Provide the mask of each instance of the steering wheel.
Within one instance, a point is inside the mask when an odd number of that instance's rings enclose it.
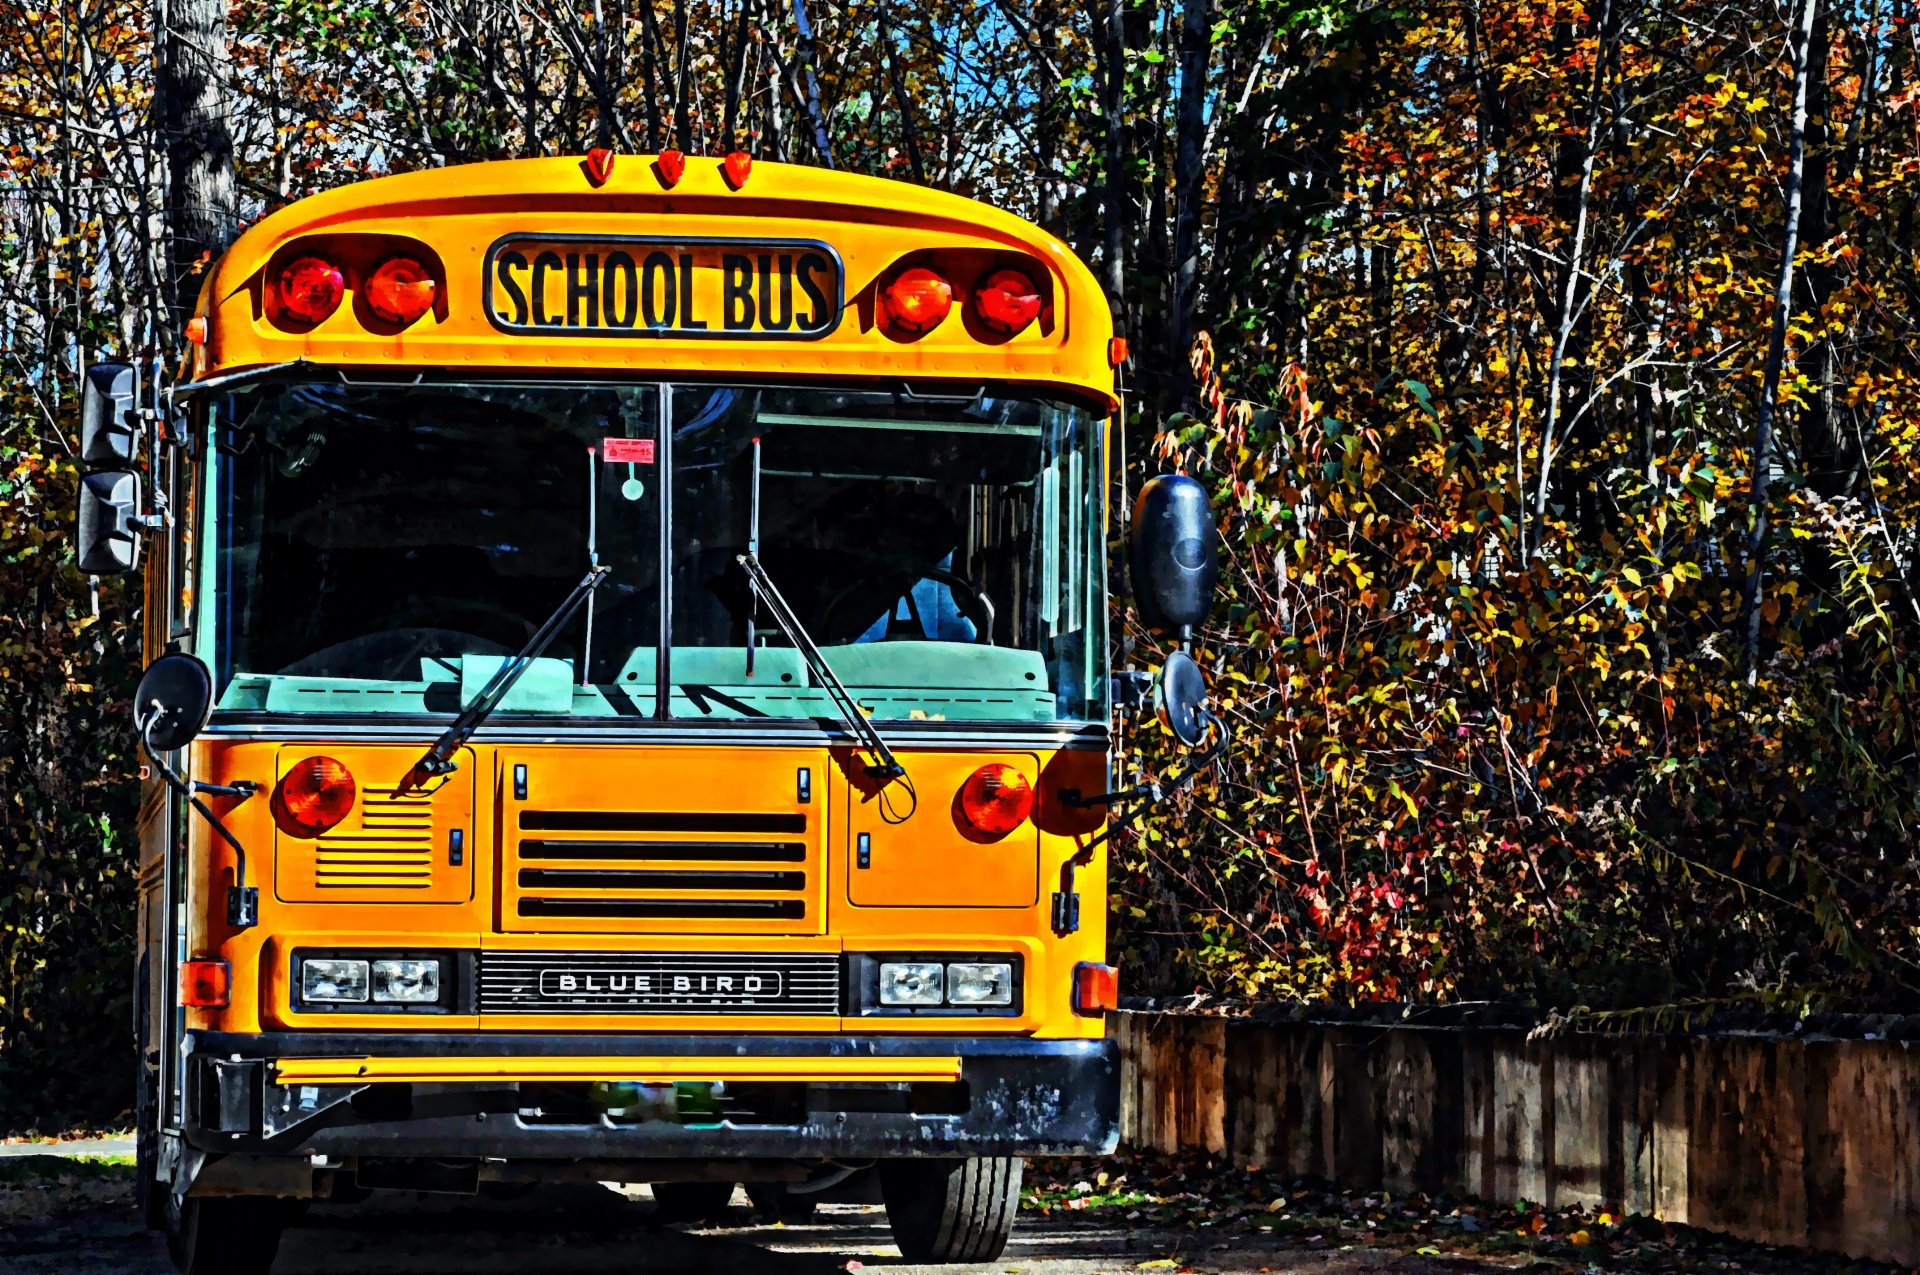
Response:
[[[960,574],[941,567],[920,568],[915,584],[922,580],[929,580],[948,586],[962,615],[974,625],[976,644],[992,645],[995,608],[986,593]],[[837,592],[822,611],[822,628],[829,633],[838,632],[835,621],[840,611],[868,581],[857,580]],[[887,611],[889,633],[880,640],[904,640],[894,638],[891,633],[899,602],[910,595],[913,585],[893,597]]]

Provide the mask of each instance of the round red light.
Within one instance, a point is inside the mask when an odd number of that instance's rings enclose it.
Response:
[[[1010,765],[991,763],[978,768],[964,783],[959,794],[960,811],[969,824],[978,831],[992,837],[1004,836],[1014,830],[1030,816],[1033,806],[1033,792],[1026,777]]]
[[[887,318],[894,327],[911,334],[923,334],[938,326],[946,317],[952,307],[953,289],[945,278],[925,267],[913,267],[901,272],[882,289],[882,304]]]
[[[344,296],[345,280],[340,267],[323,257],[309,255],[296,258],[285,266],[280,273],[277,286],[279,309],[282,315],[299,323],[316,324],[324,320],[336,310]]]
[[[1020,270],[1001,269],[991,273],[976,287],[973,297],[974,314],[983,326],[998,334],[1012,335],[1026,327],[1039,315],[1043,302],[1038,288],[1030,277]]]
[[[404,326],[413,323],[434,306],[437,283],[424,264],[410,256],[388,257],[366,280],[364,288],[368,308],[378,317],[388,322]]]
[[[273,805],[277,821],[283,830],[294,836],[317,837],[340,823],[352,811],[358,789],[351,773],[340,761],[324,756],[313,756],[304,759],[289,769],[276,788]]]

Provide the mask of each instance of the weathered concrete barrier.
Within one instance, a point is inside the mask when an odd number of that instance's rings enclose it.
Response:
[[[1460,1194],[1645,1214],[1765,1243],[1801,1246],[1905,1264],[1920,1264],[1920,1043],[1735,1036],[1624,1037],[1572,1034],[1535,1042],[1521,1029],[1334,1025],[1131,1011],[1117,1016],[1115,1028],[1123,1055],[1122,1138],[1138,1150],[1213,1152],[1240,1166],[1326,1179],[1345,1186]]]

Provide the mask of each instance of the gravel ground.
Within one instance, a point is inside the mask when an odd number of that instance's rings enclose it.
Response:
[[[513,1200],[387,1194],[358,1205],[314,1205],[287,1235],[274,1271],[284,1275],[508,1275],[720,1273],[724,1275],[822,1275],[854,1269],[895,1272],[957,1269],[908,1267],[898,1259],[879,1207],[829,1205],[808,1225],[778,1225],[754,1218],[742,1193],[724,1226],[661,1225],[645,1187],[550,1186]],[[1767,1250],[1732,1248],[1706,1237],[1653,1244],[1592,1245],[1572,1254],[1561,1245],[1523,1243],[1505,1229],[1504,1252],[1475,1242],[1496,1231],[1375,1230],[1384,1214],[1369,1197],[1297,1211],[1310,1225],[1279,1231],[1250,1224],[1236,1211],[1180,1218],[1094,1197],[1075,1208],[1043,1189],[1029,1200],[1007,1254],[997,1263],[968,1269],[1000,1275],[1118,1275],[1122,1272],[1425,1275],[1503,1271],[1840,1271],[1844,1264]],[[161,1275],[172,1270],[158,1237],[142,1230],[129,1204],[130,1165],[49,1159],[11,1162],[0,1175],[0,1270],[9,1275]]]

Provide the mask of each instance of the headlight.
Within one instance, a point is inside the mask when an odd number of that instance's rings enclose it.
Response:
[[[369,962],[362,960],[307,958],[301,962],[301,996],[304,1001],[320,1003],[361,1003],[369,1000]]]
[[[371,964],[372,1000],[381,1003],[422,1004],[438,1003],[440,997],[440,962],[436,959],[376,959]]]
[[[945,980],[946,1001],[953,1006],[1009,1006],[1013,1000],[1013,966],[1009,963],[954,963],[946,965]]]
[[[881,963],[879,974],[880,1003],[884,1006],[937,1006],[943,1003],[943,965],[931,962]]]

